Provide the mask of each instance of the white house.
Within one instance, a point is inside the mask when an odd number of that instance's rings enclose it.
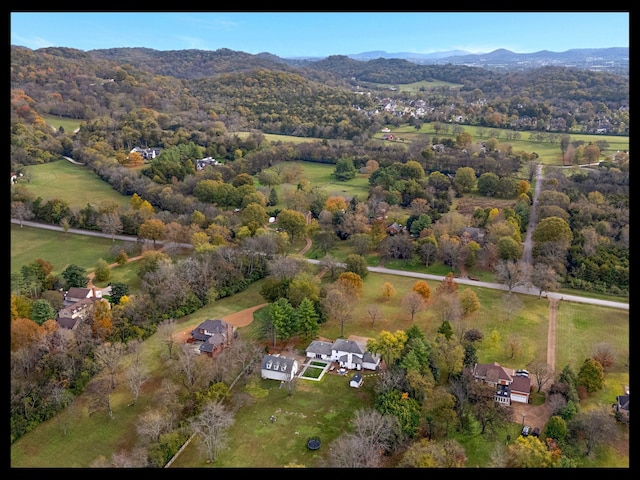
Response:
[[[306,354],[307,358],[315,358],[330,361],[338,362],[341,367],[349,369],[361,370],[363,369],[376,370],[379,366],[381,359],[379,354],[373,354],[366,350],[366,340],[360,337],[356,340],[352,339],[339,339],[332,343],[328,342],[315,340],[310,343],[306,350]]]
[[[263,357],[261,368],[262,378],[283,381],[290,381],[294,378],[298,371],[298,362],[293,359],[283,357],[278,354],[270,355],[268,354]]]

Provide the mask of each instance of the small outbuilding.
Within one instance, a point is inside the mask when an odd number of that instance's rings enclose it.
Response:
[[[363,382],[363,378],[361,373],[358,373],[354,374],[350,381],[350,386],[356,388],[358,388],[362,386]]]

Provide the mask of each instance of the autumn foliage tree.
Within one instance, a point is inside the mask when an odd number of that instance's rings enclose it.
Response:
[[[418,280],[413,284],[412,290],[417,293],[423,298],[425,302],[429,302],[431,295],[431,290],[427,282],[423,280]]]
[[[357,274],[353,272],[343,272],[338,278],[335,283],[336,287],[344,291],[347,295],[351,295],[356,298],[360,298],[363,288],[363,281],[361,277]]]
[[[382,287],[382,296],[385,301],[388,301],[395,296],[397,292],[394,286],[389,282],[385,282]]]
[[[155,248],[156,241],[163,239],[164,235],[164,223],[158,219],[153,218],[148,220],[141,224],[138,233],[138,237],[145,239],[152,240]]]
[[[41,327],[33,320],[26,318],[18,318],[11,321],[10,331],[11,337],[10,345],[11,351],[15,351],[21,348],[27,347],[37,341],[41,335]]]
[[[455,282],[454,277],[452,272],[448,272],[446,276],[443,279],[440,284],[437,288],[437,293],[448,294],[456,294],[459,287],[459,285]]]

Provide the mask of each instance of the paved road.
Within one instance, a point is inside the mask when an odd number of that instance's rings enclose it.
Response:
[[[553,292],[546,292],[545,295],[548,298],[598,305],[629,310],[629,304],[627,303],[610,301],[574,295],[570,295]],[[373,272],[390,274],[439,281],[443,280],[444,276],[429,274],[391,269],[384,267],[368,267],[369,272]],[[469,279],[455,278],[457,284],[468,285],[478,287],[496,289],[508,291],[508,287],[503,284],[479,281]],[[511,292],[538,296],[539,292],[538,288],[521,286],[512,288]],[[320,260],[307,259],[310,263],[319,264]]]
[[[573,295],[562,294],[555,292],[547,292],[546,296],[550,298],[604,306],[629,310],[629,303],[617,302]],[[384,267],[368,267],[368,271],[388,274],[440,281],[444,280],[444,276],[391,269]],[[469,279],[456,278],[456,283],[478,287],[496,289],[508,291],[508,287],[502,284],[496,283],[477,281]],[[27,221],[21,221],[24,226],[43,228],[56,231],[65,231],[62,227],[35,222]],[[76,229],[69,229],[68,233],[80,234],[108,238],[113,236],[101,232]],[[512,288],[512,292],[531,295],[539,295],[538,289],[531,287],[525,287],[521,286]],[[138,237],[125,235],[115,235],[115,239],[126,241],[139,241]],[[309,263],[320,264],[321,260],[308,259]],[[11,222],[17,224],[21,223],[19,220],[11,218]],[[190,248],[191,244],[178,244],[186,248]],[[164,244],[160,240],[156,244]]]

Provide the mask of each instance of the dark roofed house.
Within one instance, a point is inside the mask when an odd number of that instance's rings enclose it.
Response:
[[[629,406],[630,398],[630,391],[628,386],[625,386],[625,394],[623,395],[616,396],[616,402],[614,405],[615,410],[623,416],[628,419],[630,411],[629,410],[630,404]]]
[[[235,327],[220,319],[211,320],[207,319],[191,331],[191,336],[188,343],[199,343],[198,353],[203,353],[211,357],[216,353],[220,351],[230,344],[233,338],[236,338],[237,334]]]
[[[386,232],[390,235],[395,235],[400,233],[404,231],[405,229],[404,227],[396,222],[394,222],[386,228]]]
[[[499,365],[497,362],[489,364],[476,364],[471,372],[476,381],[481,381],[496,388],[494,400],[499,403],[509,405],[513,402],[528,403],[530,393],[531,383],[527,373],[523,370],[516,371]]]

